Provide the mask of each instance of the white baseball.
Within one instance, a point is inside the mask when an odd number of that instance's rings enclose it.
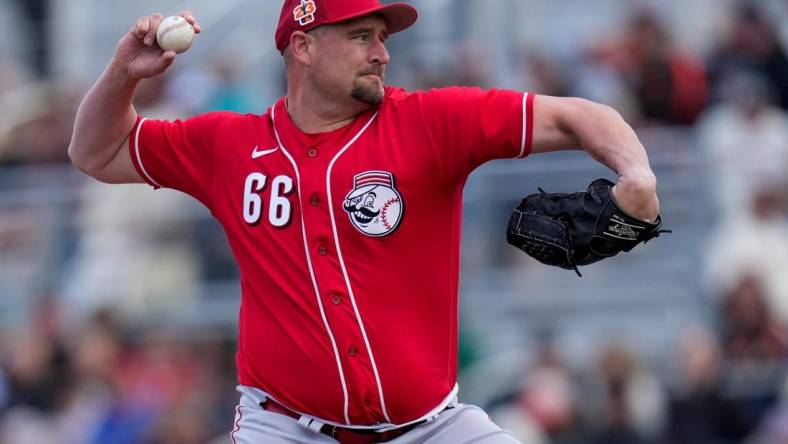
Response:
[[[193,26],[181,16],[171,16],[162,20],[158,27],[156,35],[158,44],[164,51],[171,50],[177,53],[181,53],[190,48],[195,32]]]

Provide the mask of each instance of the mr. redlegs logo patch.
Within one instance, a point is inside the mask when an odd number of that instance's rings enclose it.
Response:
[[[314,16],[317,11],[317,6],[313,0],[301,0],[301,4],[295,7],[294,12],[294,20],[298,22],[302,27],[313,22],[315,18]]]
[[[349,192],[343,204],[343,208],[347,212],[354,227],[366,235],[373,237],[384,237],[394,232],[401,223],[404,210],[402,198],[397,188],[393,174],[382,171],[370,171],[354,176],[354,189]]]

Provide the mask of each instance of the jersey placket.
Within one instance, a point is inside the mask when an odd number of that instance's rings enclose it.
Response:
[[[283,148],[291,154],[300,172],[300,186],[308,249],[324,312],[335,341],[344,376],[345,390],[347,394],[347,415],[352,423],[370,424],[388,422],[379,400],[377,383],[371,358],[367,352],[367,346],[348,293],[350,283],[346,282],[335,246],[328,196],[326,186],[327,171],[332,157],[352,140],[362,128],[356,121],[348,131],[338,131],[337,137],[330,137],[313,144],[298,144],[295,137],[288,137],[287,131],[292,123],[287,121],[281,125],[277,121],[277,130],[281,132]],[[277,117],[284,113],[285,109],[280,109]],[[336,200],[343,196],[331,196]],[[363,123],[370,119],[366,116]]]

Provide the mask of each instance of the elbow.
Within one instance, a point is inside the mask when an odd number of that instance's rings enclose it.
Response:
[[[84,163],[77,150],[73,141],[73,139],[68,147],[67,152],[68,157],[71,163],[78,169],[83,172],[88,173],[85,170]]]
[[[102,182],[101,173],[102,169],[105,165],[101,164],[94,158],[85,155],[72,141],[69,145],[67,153],[72,165],[85,174]]]
[[[84,156],[80,155],[79,151],[76,146],[73,140],[68,147],[67,153],[68,157],[72,164],[79,170],[88,175],[93,176],[95,170],[90,164]]]

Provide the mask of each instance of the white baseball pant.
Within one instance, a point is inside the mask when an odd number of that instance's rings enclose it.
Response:
[[[396,439],[387,442],[387,444],[522,444],[507,431],[497,426],[481,408],[473,405],[458,403],[456,407],[443,411],[433,420],[420,425]],[[261,400],[242,391],[240,402],[236,409],[236,415],[231,437],[233,444],[337,444],[338,441],[322,433],[316,433],[303,426],[295,419],[279,413],[264,410],[260,405]]]

